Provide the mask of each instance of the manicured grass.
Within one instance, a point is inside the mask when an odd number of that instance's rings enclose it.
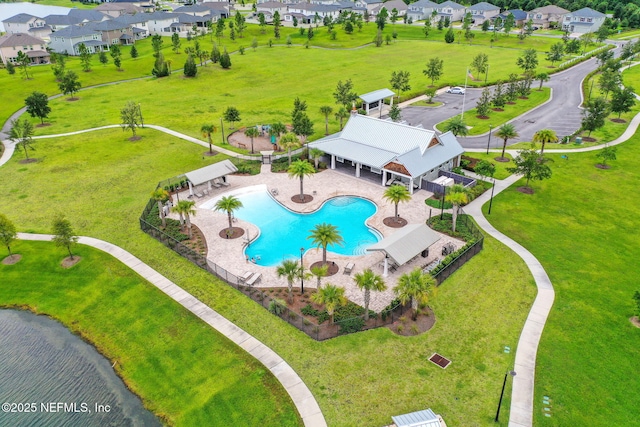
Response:
[[[489,132],[490,126],[495,129],[512,119],[547,101],[550,95],[550,88],[544,87],[540,91],[534,87],[531,92],[528,99],[517,99],[515,105],[505,105],[504,111],[490,111],[488,119],[481,119],[477,117],[477,112],[475,108],[465,112],[464,116],[464,120],[469,128],[469,135],[479,135]],[[449,121],[445,121],[435,125],[440,129],[444,129],[445,124]]]
[[[502,353],[504,344],[514,348],[535,293],[531,276],[521,260],[505,247],[488,237],[485,242],[485,249],[441,286],[437,298],[431,302],[437,317],[436,327],[422,336],[400,337],[383,328],[318,343],[155,241],[139,230],[138,217],[156,181],[199,167],[213,159],[201,160],[204,148],[163,136],[149,129],[142,130],[143,140],[133,143],[126,140],[128,134],[115,130],[38,141],[36,155],[43,161],[25,165],[19,163],[19,154],[0,169],[0,193],[5,194],[2,209],[21,231],[48,232],[54,213],[64,212],[80,234],[102,238],[125,248],[275,350],[298,372],[315,395],[330,426],[383,425],[390,423],[390,415],[423,409],[426,402],[453,425],[492,425],[504,371],[513,365],[513,356]],[[444,371],[426,359],[436,351],[453,359],[453,364]],[[192,373],[214,377],[215,370],[197,368]],[[508,423],[508,405],[506,401],[502,415],[502,426]],[[194,407],[192,417],[206,416]],[[170,412],[163,405],[157,411]]]
[[[607,38],[612,39],[620,39],[622,40],[634,38],[640,35],[640,30],[636,29],[625,31],[624,31],[618,34],[611,35]]]
[[[71,269],[64,269],[59,265],[65,255],[64,251],[48,242],[17,242],[13,247],[14,252],[22,254],[22,260],[14,265],[0,265],[1,284],[0,289],[0,306],[27,306],[39,314],[47,314],[59,320],[74,332],[96,346],[101,353],[115,363],[115,369],[133,391],[142,397],[146,407],[172,425],[191,426],[214,425],[244,425],[298,426],[302,423],[288,394],[263,365],[106,253],[81,245],[76,246],[74,252],[83,259]]]
[[[83,9],[92,9],[96,7],[99,3],[83,3],[79,1],[63,0],[32,0],[32,4],[33,3],[44,5],[58,6],[63,7]]]
[[[627,320],[633,315],[633,292],[639,290],[640,274],[636,267],[640,252],[637,242],[640,206],[637,202],[638,171],[640,167],[640,138],[636,135],[628,142],[618,146],[618,159],[608,171],[593,167],[598,161],[595,152],[571,154],[569,160],[562,160],[559,155],[551,155],[553,176],[550,180],[534,183],[535,195],[528,195],[517,192],[515,186],[524,184],[522,180],[495,198],[490,220],[496,227],[526,247],[542,262],[554,286],[556,297],[538,352],[535,389],[534,426],[614,425],[621,426],[637,424],[638,407],[637,392],[640,388],[640,377],[629,373],[640,371],[640,360],[636,357],[640,331]],[[542,395],[552,398],[552,417],[543,416]]]
[[[495,165],[496,169],[494,176],[497,179],[501,180],[506,178],[511,175],[506,169],[508,167],[513,167],[514,165],[512,161],[508,162],[498,162],[494,159],[500,156],[501,152],[490,151],[488,155],[486,153],[474,152],[466,152],[465,155],[471,157],[476,158],[482,160],[486,160]],[[505,157],[511,159],[511,156],[507,153],[505,153]],[[499,144],[502,144],[501,140]],[[492,143],[492,147],[494,146]]]

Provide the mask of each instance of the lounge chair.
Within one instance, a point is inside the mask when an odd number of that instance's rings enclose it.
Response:
[[[228,187],[230,185],[229,183],[222,179],[220,179],[219,182],[222,186]]]
[[[204,196],[203,193],[197,192],[195,193],[196,197],[201,198]]]
[[[244,282],[248,280],[253,274],[253,272],[251,271],[247,271],[242,274],[244,275],[239,276],[239,278],[240,282]]]
[[[343,274],[351,274],[352,271],[355,265],[353,262],[349,262],[345,267],[343,271]]]
[[[211,184],[212,184],[212,186],[216,188],[220,188],[222,186],[215,180],[213,180]]]
[[[249,279],[245,282],[247,286],[252,286],[256,283],[261,279],[261,275],[260,273],[256,273]]]

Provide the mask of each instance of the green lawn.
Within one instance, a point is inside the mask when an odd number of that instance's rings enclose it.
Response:
[[[628,426],[637,424],[640,377],[631,373],[640,372],[640,359],[636,356],[640,333],[628,320],[633,314],[633,292],[640,289],[640,273],[636,267],[640,252],[637,242],[640,207],[636,197],[640,165],[640,138],[636,136],[628,142],[618,146],[618,159],[608,171],[593,167],[597,162],[596,153],[577,153],[564,160],[558,155],[551,155],[553,176],[550,180],[533,184],[535,195],[526,195],[516,191],[517,184],[496,197],[490,219],[497,228],[529,249],[542,263],[549,275],[556,291],[556,299],[544,332],[538,354],[535,389],[534,426],[565,426],[594,425]],[[542,395],[552,398],[552,418],[543,417]]]
[[[541,91],[536,88],[532,89],[531,93],[527,99],[517,99],[515,105],[505,105],[504,111],[490,111],[488,119],[484,119],[478,118],[476,108],[466,111],[464,115],[464,121],[469,128],[469,135],[479,135],[489,132],[490,126],[495,129],[512,119],[547,101],[550,95],[550,88],[544,86]],[[440,129],[444,129],[445,124],[449,121],[445,121],[435,125]]]
[[[142,397],[146,407],[157,414],[169,425],[193,426],[214,425],[254,426],[259,425],[282,426],[300,426],[302,422],[289,396],[272,374],[254,358],[218,333],[108,254],[82,245],[75,246],[74,253],[82,257],[79,264],[67,270],[59,266],[66,252],[48,242],[17,242],[12,249],[23,257],[16,265],[0,265],[0,275],[3,279],[0,288],[0,306],[28,307],[37,313],[50,315],[96,346],[102,354],[114,362],[116,371],[133,391]]]
[[[42,162],[21,165],[19,153],[0,169],[0,192],[9,196],[3,199],[2,212],[9,216],[21,231],[49,232],[53,214],[64,212],[80,234],[102,238],[125,248],[275,350],[298,372],[314,394],[331,426],[384,425],[390,423],[390,415],[431,407],[440,412],[451,425],[494,425],[492,420],[504,370],[512,366],[512,355],[502,353],[504,344],[514,348],[536,291],[531,277],[521,260],[505,247],[491,239],[485,240],[485,250],[445,282],[433,304],[437,320],[434,329],[422,336],[402,338],[383,328],[317,343],[240,294],[139,231],[138,217],[156,181],[199,167],[215,159],[202,158],[203,148],[145,129],[140,131],[144,139],[129,143],[127,134],[116,129],[69,137],[37,141],[35,154]],[[435,351],[453,359],[453,364],[444,371],[426,360]],[[206,405],[197,399],[189,416],[206,418]],[[507,425],[509,404],[505,402],[502,425]],[[192,371],[200,375],[216,371],[197,368]],[[167,414],[171,409],[158,404],[157,411]]]
[[[466,152],[465,155],[471,157],[476,158],[482,160],[486,160],[490,162],[495,165],[496,169],[494,176],[497,179],[501,180],[506,178],[511,175],[506,169],[508,167],[514,167],[513,162],[499,162],[495,161],[495,158],[500,156],[500,153],[490,151],[489,154],[482,153],[478,152]],[[505,157],[511,159],[511,156],[507,153],[505,153]],[[494,146],[492,140],[492,147]]]

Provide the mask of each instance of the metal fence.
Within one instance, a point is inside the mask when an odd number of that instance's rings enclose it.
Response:
[[[470,245],[465,245],[464,247],[450,255],[441,261],[441,264],[447,263],[444,267],[440,268],[436,267],[438,272],[432,273],[438,284],[439,285],[456,271],[469,260],[483,249],[484,236],[480,230],[469,216],[464,215],[458,216],[458,220],[464,223],[464,224],[470,231],[475,241]]]
[[[401,304],[385,308],[382,312],[372,316],[365,322],[364,315],[332,322],[328,320],[320,324],[314,321],[315,317],[305,317],[278,303],[276,297],[265,292],[261,289],[245,285],[239,277],[223,268],[149,223],[146,219],[157,202],[151,198],[145,207],[139,220],[142,231],[159,241],[169,248],[201,268],[209,272],[252,299],[271,312],[316,340],[321,341],[341,335],[375,328],[394,323],[408,310]],[[176,180],[172,179],[161,182],[159,186]],[[272,302],[277,306],[270,309]]]
[[[470,188],[474,187],[477,183],[475,179],[471,178],[452,172],[448,171],[440,170],[438,173],[438,177],[445,176],[449,178],[453,179],[456,184],[461,184],[466,187]],[[429,181],[423,183],[422,188],[432,193],[436,194],[444,194],[446,187],[442,185]]]

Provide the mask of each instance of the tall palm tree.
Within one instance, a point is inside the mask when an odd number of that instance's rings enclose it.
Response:
[[[315,224],[317,225],[310,232],[308,239],[312,239],[312,244],[316,244],[318,248],[322,247],[323,251],[322,264],[327,265],[327,246],[332,245],[343,245],[344,240],[336,226],[328,223]]]
[[[259,136],[259,132],[256,127],[249,127],[244,131],[245,136],[249,137],[251,142],[251,152],[253,155],[254,151],[254,138]]]
[[[173,211],[180,214],[182,219],[183,214],[186,221],[189,239],[192,237],[190,215],[196,216],[195,201],[181,200],[172,208]]]
[[[282,264],[277,267],[276,272],[278,277],[285,277],[287,281],[288,285],[289,301],[292,302],[293,281],[301,277],[303,273],[303,268],[297,261],[290,259],[282,261]]]
[[[380,292],[386,290],[387,287],[383,279],[380,275],[376,274],[369,268],[368,268],[359,273],[354,276],[354,280],[357,286],[362,290],[364,290],[364,295],[365,321],[369,319],[369,312],[370,294],[372,290]]]
[[[535,143],[541,143],[541,150],[540,155],[542,158],[546,142],[547,143],[558,143],[558,138],[556,132],[550,129],[541,129],[534,134],[532,140]]]
[[[515,138],[519,136],[513,124],[507,123],[502,125],[495,134],[497,137],[502,138],[504,142],[501,157],[501,159],[505,159],[505,153],[507,142],[510,139]]]
[[[165,228],[166,226],[166,221],[162,204],[169,200],[169,193],[162,188],[158,188],[153,192],[152,191],[151,196],[157,203],[159,213],[162,223],[162,227]]]
[[[445,124],[444,131],[447,132],[451,131],[456,137],[461,136],[463,137],[468,135],[469,130],[466,124],[463,119],[459,116],[455,116]]]
[[[318,304],[323,304],[330,317],[330,323],[333,324],[334,312],[338,306],[343,306],[347,304],[347,299],[345,295],[345,289],[328,283],[326,286],[319,290],[310,297],[312,301]]]
[[[411,305],[414,311],[413,319],[415,320],[417,316],[418,303],[426,303],[433,294],[434,293],[436,281],[430,274],[424,274],[419,266],[409,273],[406,273],[401,276],[396,287],[394,288],[394,292],[400,300],[403,305],[408,301],[411,301]]]
[[[234,196],[224,196],[216,202],[214,206],[215,211],[219,211],[226,212],[228,216],[228,220],[229,224],[228,233],[231,233],[233,227],[232,222],[232,213],[243,206],[242,202]]]
[[[311,267],[310,271],[312,275],[316,277],[317,279],[317,289],[319,290],[321,287],[321,281],[322,277],[326,277],[328,274],[328,265],[323,265],[319,266]]]
[[[460,184],[456,184],[448,188],[445,198],[445,201],[449,202],[453,205],[452,210],[452,230],[455,234],[456,229],[456,225],[458,209],[461,205],[468,203],[469,199],[468,198],[469,193],[466,187]]]
[[[291,164],[291,150],[299,148],[301,145],[300,141],[295,134],[291,132],[286,134],[280,139],[280,143],[281,147],[287,150],[288,154],[288,160],[290,166]]]
[[[399,221],[398,208],[398,204],[401,202],[407,202],[411,200],[411,197],[406,187],[402,185],[396,185],[398,184],[388,187],[383,196],[383,198],[395,204],[395,221],[398,222]]]
[[[211,139],[212,134],[216,132],[216,127],[212,124],[205,124],[201,126],[201,131],[204,137],[206,137],[208,141],[209,147],[209,152],[212,156],[213,153],[212,146],[212,137]]]
[[[320,109],[320,113],[324,115],[325,117],[325,135],[329,135],[328,124],[329,116],[333,111],[332,107],[330,106],[321,106]]]
[[[320,158],[324,155],[323,151],[317,148],[312,148],[309,153],[310,157],[314,160],[315,169],[318,170]]]
[[[344,129],[343,128],[343,120],[348,118],[350,114],[348,110],[343,106],[338,109],[338,110],[335,114],[336,119],[339,120],[340,124],[340,130]]]
[[[315,168],[308,162],[304,160],[297,160],[291,164],[288,169],[288,174],[290,178],[299,178],[300,182],[300,203],[304,202],[303,181],[305,176],[312,176],[315,172]]]
[[[275,136],[276,138],[276,148],[279,143],[280,139],[281,136],[287,133],[287,131],[286,127],[283,123],[279,122],[276,122],[271,125],[269,129],[270,136]]]

